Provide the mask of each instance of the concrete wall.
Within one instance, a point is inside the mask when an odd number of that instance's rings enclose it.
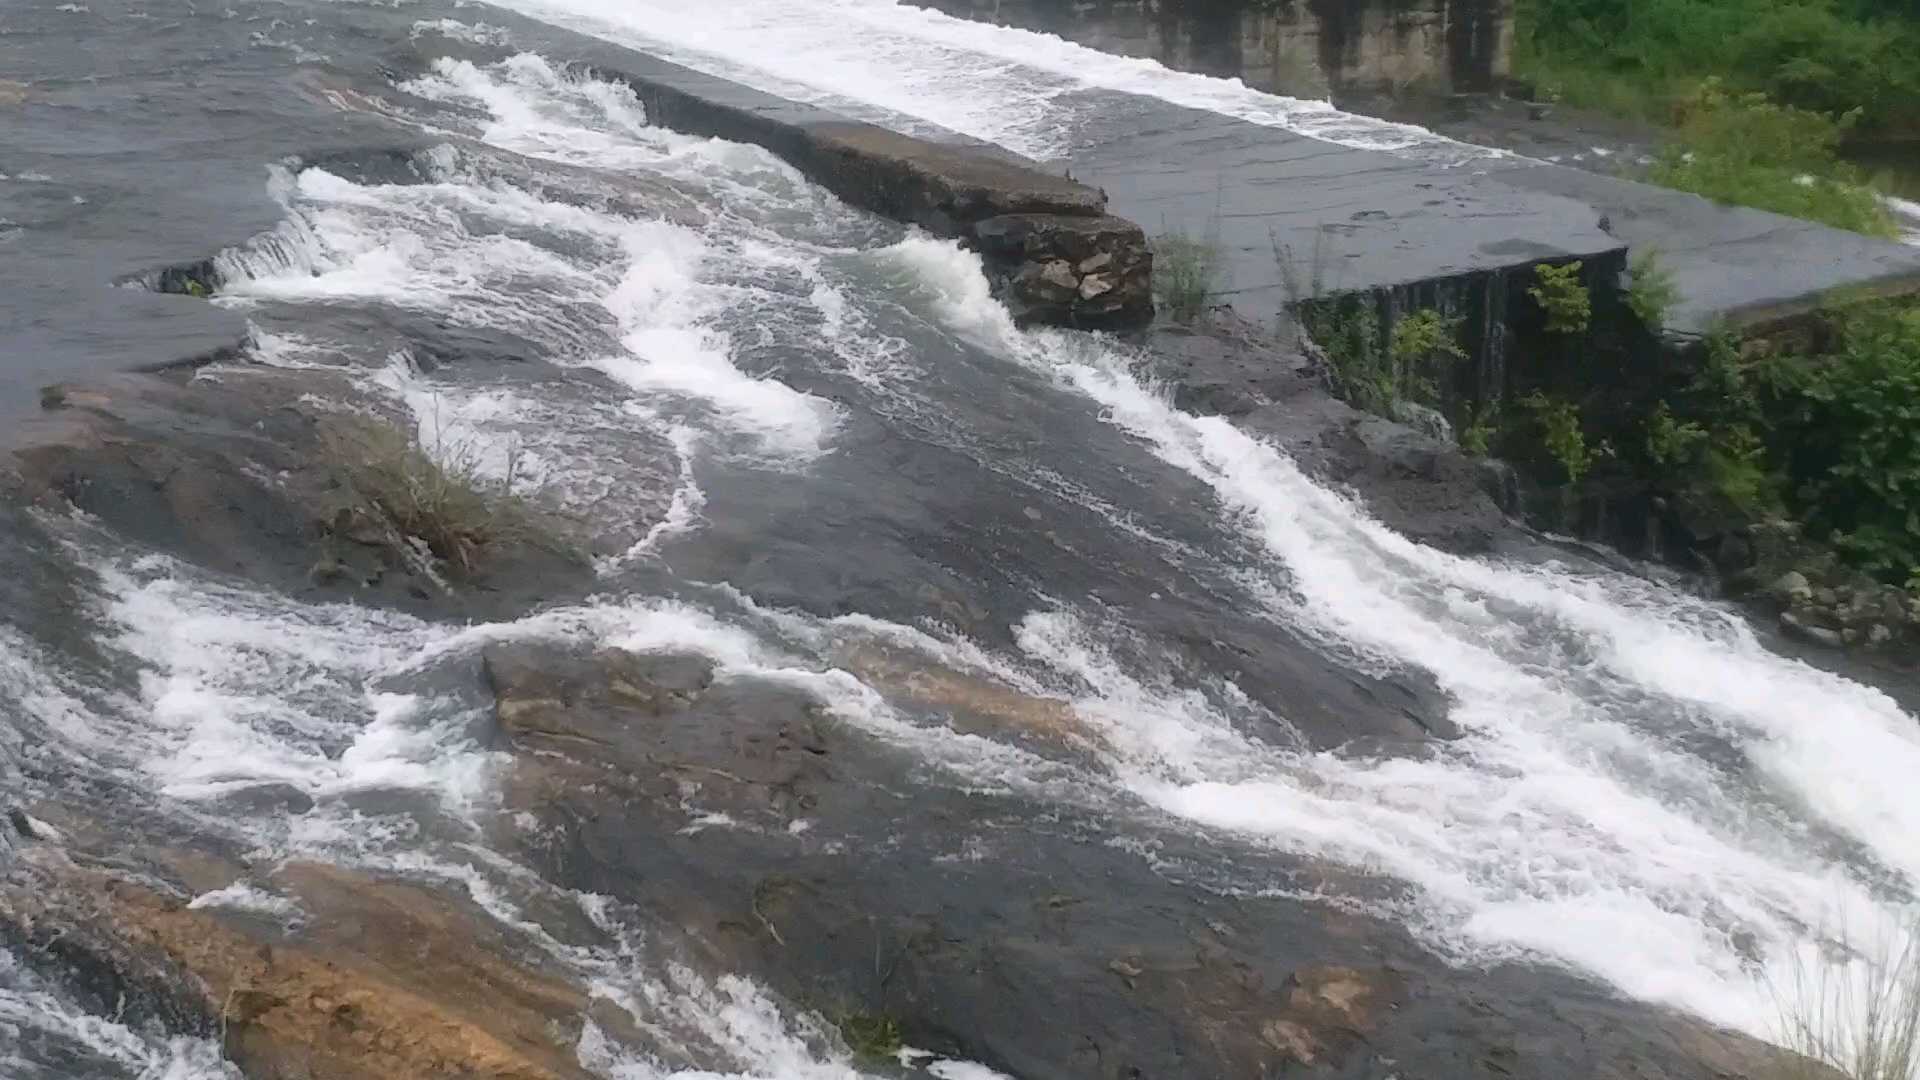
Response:
[[[1340,92],[1414,88],[1442,92],[1486,89],[1509,72],[1513,0],[924,0],[950,14],[1048,32],[1106,51],[1151,58],[1180,70],[1244,79],[1252,87],[1295,96],[1326,96]]]

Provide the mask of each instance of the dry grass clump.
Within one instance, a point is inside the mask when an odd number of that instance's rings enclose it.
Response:
[[[332,536],[385,547],[438,582],[471,576],[490,554],[510,545],[532,543],[555,548],[560,546],[555,524],[517,491],[521,461],[517,446],[510,449],[504,475],[489,475],[482,467],[482,448],[472,442],[436,437],[426,442],[415,432],[382,420],[358,416],[330,418],[319,427],[319,451],[336,499],[326,527]]]

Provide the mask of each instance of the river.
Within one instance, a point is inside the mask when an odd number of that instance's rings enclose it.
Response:
[[[215,302],[141,296],[137,304],[243,329],[246,347],[199,373],[213,382],[320,371],[317,408],[376,400],[494,477],[508,470],[593,536],[592,588],[530,610],[452,621],[275,588],[49,506],[0,518],[13,577],[0,593],[0,801],[32,817],[38,837],[104,832],[225,852],[242,874],[181,901],[298,930],[302,903],[275,875],[311,863],[426,883],[470,898],[521,948],[618,1008],[629,1028],[583,1022],[578,1062],[600,1077],[842,1077],[862,1069],[796,1005],[722,968],[658,964],[634,944],[657,928],[598,894],[544,880],[513,840],[502,753],[473,673],[487,646],[526,641],[705,656],[726,682],[778,688],[902,761],[896,787],[1089,823],[1117,859],[1209,896],[1286,892],[1300,864],[1337,868],[1315,898],[1399,928],[1446,966],[1550,969],[1765,1037],[1777,1022],[1775,994],[1836,926],[1894,925],[1920,882],[1920,726],[1887,693],[1774,653],[1735,610],[1587,562],[1452,556],[1400,537],[1260,437],[1172,406],[1130,347],[1100,337],[1015,329],[968,252],[845,207],[763,150],[653,128],[629,92],[527,51],[488,6],[236,0],[220,15],[168,0],[93,0],[0,14],[8,56],[40,46],[35,127],[0,162],[15,251],[39,252],[60,282],[80,258],[123,268],[214,255],[226,282]],[[1464,162],[1480,151],[1411,129],[878,0],[509,0],[502,8],[906,128],[933,123],[1040,157],[1065,155],[1108,91],[1156,96],[1338,141]],[[0,953],[0,1070],[11,1080],[237,1077],[219,1036],[130,1019],[18,947]],[[1003,732],[969,730],[856,659],[871,650],[1065,707],[1086,737],[1064,758]],[[145,306],[88,324],[92,293],[44,299],[22,280],[1,303],[39,345],[2,386],[101,373],[156,321]],[[1337,674],[1431,683],[1461,735],[1406,754],[1327,737],[1352,687]],[[945,852],[932,838],[830,833],[804,815],[747,822],[687,794],[687,835],[758,831],[828,865],[850,844]],[[200,206],[116,262],[96,252],[156,206]],[[410,134],[403,168],[324,117],[323,106]],[[1161,834],[1232,852],[1202,876],[1154,860]],[[175,145],[165,169],[113,145],[63,149],[58,134]],[[496,51],[408,66],[379,59],[421,40]],[[232,174],[208,194],[186,166],[217,151]],[[343,149],[317,165],[284,160],[310,133]],[[953,1059],[935,1076],[987,1076],[982,1066]],[[293,71],[301,109],[273,97]],[[122,132],[138,90],[152,110]]]

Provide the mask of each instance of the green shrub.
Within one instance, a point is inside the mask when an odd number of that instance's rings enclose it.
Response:
[[[1583,266],[1581,260],[1559,265],[1540,264],[1535,267],[1536,284],[1528,288],[1528,293],[1544,312],[1546,329],[1553,334],[1576,335],[1587,331],[1591,318],[1591,297],[1580,277]]]
[[[1839,319],[1840,344],[1830,355],[1788,358],[1770,363],[1762,376],[1777,419],[1775,441],[1787,452],[1793,499],[1808,521],[1810,535],[1828,534],[1856,564],[1888,581],[1905,582],[1920,565],[1920,310],[1897,311],[1878,306]]]
[[[1205,312],[1210,295],[1216,290],[1220,259],[1218,244],[1175,233],[1167,233],[1155,238],[1152,246],[1154,255],[1153,282],[1156,301],[1177,321],[1190,324]]]
[[[1649,250],[1633,256],[1629,265],[1629,286],[1626,294],[1628,306],[1647,329],[1656,333],[1663,328],[1669,311],[1679,297],[1671,272],[1662,267],[1657,251]]]
[[[1334,388],[1339,397],[1358,408],[1383,415],[1389,414],[1401,392],[1390,353],[1383,348],[1378,316],[1368,297],[1349,295],[1303,301],[1295,308],[1308,335],[1324,351],[1332,370]]]
[[[1697,422],[1676,419],[1666,402],[1660,402],[1648,422],[1647,449],[1649,458],[1657,464],[1664,466],[1679,466],[1690,462],[1707,443],[1709,436],[1705,428]]]
[[[1516,12],[1514,72],[1540,85],[1558,88],[1568,103],[1665,123],[1669,104],[1684,96],[1685,87],[1711,76],[1723,77],[1737,90],[1763,92],[1783,103],[1836,116],[1859,108],[1864,129],[1895,134],[1910,128],[1920,109],[1920,18],[1910,0],[1519,0]]]
[[[1535,392],[1520,400],[1520,404],[1531,412],[1540,426],[1542,444],[1563,469],[1568,485],[1578,485],[1589,471],[1597,456],[1587,445],[1578,407],[1571,403]]]
[[[1464,360],[1467,356],[1458,343],[1459,319],[1450,319],[1431,309],[1422,309],[1402,317],[1393,325],[1388,350],[1392,363],[1396,397],[1429,405],[1437,404],[1440,396],[1435,369]]]
[[[1370,297],[1358,293],[1300,301],[1294,308],[1307,334],[1327,354],[1337,395],[1359,409],[1393,417],[1396,403],[1411,402],[1431,407],[1440,404],[1438,379],[1451,364],[1466,359],[1458,340],[1459,319],[1450,319],[1428,308],[1402,316],[1383,340],[1378,312]]]
[[[1490,453],[1492,440],[1496,432],[1493,413],[1489,410],[1483,408],[1474,410],[1469,421],[1460,431],[1457,442],[1462,452],[1472,457],[1485,457]]]
[[[1677,142],[1664,151],[1648,175],[1655,182],[1723,202],[1758,208],[1873,235],[1894,236],[1895,226],[1882,201],[1857,172],[1839,159],[1839,146],[1860,115],[1852,111],[1836,119],[1820,113],[1774,103],[1759,93],[1734,94],[1725,90],[1717,80],[1709,80],[1683,104]]]

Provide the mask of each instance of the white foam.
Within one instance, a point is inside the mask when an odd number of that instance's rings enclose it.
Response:
[[[432,640],[449,633],[405,617],[346,605],[299,605],[277,596],[218,586],[184,572],[164,559],[136,567],[103,566],[100,575],[109,592],[105,615],[118,628],[112,644],[143,662],[140,684],[147,722],[133,727],[119,756],[136,755],[139,768],[157,780],[164,795],[202,801],[265,783],[287,784],[317,799],[388,788],[421,791],[462,812],[488,796],[495,756],[472,743],[460,710],[435,707],[416,695],[383,691],[379,682]]]
[[[940,1059],[924,1066],[926,1072],[942,1080],[1013,1080],[1007,1075],[977,1063],[950,1059]]]
[[[1883,196],[1885,203],[1894,216],[1901,233],[1903,242],[1920,247],[1920,202],[1892,196]]]
[[[1046,35],[962,19],[888,0],[842,0],[836,3],[747,0],[695,8],[665,0],[509,0],[503,7],[665,54],[680,62],[787,96],[832,104],[855,103],[982,138],[1035,157],[1062,157],[1072,144],[1078,108],[1111,108],[1068,100],[1077,91],[1100,89],[1145,95],[1351,146],[1410,151],[1448,162],[1494,156],[1499,152],[1452,142],[1423,129],[1342,113],[1326,103],[1252,91],[1240,81],[1175,72],[1152,60],[1115,56]]]
[[[187,905],[189,909],[220,908],[265,916],[285,922],[301,918],[304,913],[296,902],[245,881],[239,881],[219,889],[205,892],[194,897]]]
[[[156,1036],[104,1017],[92,1015],[42,984],[9,953],[0,949],[0,1070],[10,1077],[15,1069],[28,1076],[35,1062],[14,1057],[14,1049],[28,1044],[27,1034],[80,1048],[138,1080],[243,1080],[240,1071],[225,1059],[214,1040],[180,1036]]]
[[[417,20],[411,28],[410,36],[416,39],[429,34],[472,44],[489,45],[503,45],[511,38],[507,30],[484,23],[466,23],[448,17],[435,20]]]
[[[522,55],[489,68],[447,59],[405,88],[420,97],[487,110],[480,137],[517,154],[626,172],[640,170],[706,187],[720,195],[725,228],[697,229],[664,217],[640,218],[554,201],[493,180],[447,149],[424,161],[430,182],[404,185],[357,184],[317,167],[276,181],[290,216],[274,233],[221,258],[222,302],[382,303],[433,311],[470,325],[497,329],[543,344],[554,363],[596,368],[647,399],[655,412],[687,414],[749,436],[768,454],[797,464],[823,451],[839,421],[833,403],[741,369],[731,324],[766,307],[770,296],[752,283],[756,275],[786,280],[818,258],[753,222],[769,204],[805,187],[791,170],[759,149],[681,136],[645,125],[644,111],[623,86],[561,73],[538,57]],[[839,297],[815,275],[785,317],[833,317]]]

